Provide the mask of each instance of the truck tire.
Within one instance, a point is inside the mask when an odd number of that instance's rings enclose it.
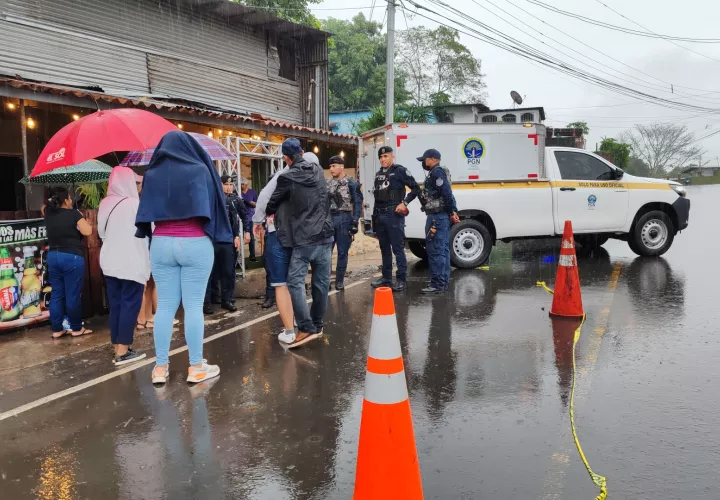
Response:
[[[491,235],[487,228],[480,222],[473,219],[465,219],[451,228],[450,237],[450,243],[451,247],[450,251],[452,264],[458,268],[475,268],[486,262],[491,252],[493,243]]]
[[[660,256],[667,252],[673,242],[675,234],[675,229],[669,216],[663,212],[659,211],[651,211],[641,216],[633,227],[629,236],[629,245],[632,251],[641,256]]]
[[[424,261],[428,260],[427,259],[427,253],[424,241],[416,240],[408,240],[408,248],[412,254]]]

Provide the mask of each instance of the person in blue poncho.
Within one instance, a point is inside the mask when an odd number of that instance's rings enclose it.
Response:
[[[162,384],[167,381],[169,374],[169,352],[173,319],[182,300],[185,315],[185,337],[189,352],[190,363],[187,382],[197,383],[219,375],[219,366],[208,364],[203,358],[204,319],[203,304],[207,285],[214,261],[213,243],[233,244],[233,234],[225,207],[225,198],[219,176],[210,157],[190,135],[178,130],[167,133],[159,143],[145,172],[136,220],[137,238],[152,237],[150,253],[151,269],[158,290],[158,306],[155,319],[154,334],[156,365],[152,373],[152,383]]]

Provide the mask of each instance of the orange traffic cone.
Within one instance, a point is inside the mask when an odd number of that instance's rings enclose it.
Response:
[[[553,300],[550,315],[554,316],[569,317],[580,317],[584,316],[582,301],[573,233],[571,221],[567,220],[565,223],[561,247]]]
[[[354,494],[354,500],[423,500],[422,486],[407,389],[392,292],[391,288],[383,287],[376,290],[366,374],[365,393],[363,403]]]

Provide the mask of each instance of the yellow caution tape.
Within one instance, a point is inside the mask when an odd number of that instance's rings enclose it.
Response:
[[[546,291],[551,294],[554,294],[554,291],[548,287],[544,281],[539,281],[541,282],[536,282],[536,286],[539,287],[543,288]]]
[[[578,438],[574,420],[574,397],[576,382],[576,366],[575,357],[576,345],[580,338],[581,334],[581,329],[586,319],[586,315],[583,315],[582,322],[576,330],[574,336],[572,351],[572,385],[570,399],[569,411],[571,424],[571,428],[574,440],[581,459],[587,470],[594,484],[599,487],[600,493],[595,500],[605,500],[607,496],[607,478],[593,472],[586,458],[581,446]]]
[[[593,482],[600,489],[600,493],[594,500],[605,500],[607,496],[607,478],[593,472],[583,451],[577,435],[574,418],[574,398],[576,383],[576,347],[581,335],[581,330],[586,320],[587,315],[583,315],[582,321],[574,333],[572,352],[572,384],[570,398],[569,411],[572,435],[581,459]],[[545,289],[549,294],[554,294],[554,291],[548,287],[545,282],[537,282],[536,286]]]
[[[490,269],[490,267],[488,266],[479,266],[481,267],[477,267],[476,269],[484,271],[489,271]]]

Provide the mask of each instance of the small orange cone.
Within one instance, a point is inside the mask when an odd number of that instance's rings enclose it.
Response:
[[[553,299],[550,315],[555,316],[578,318],[584,316],[574,239],[571,221],[565,221],[564,232],[561,246]]]
[[[363,403],[354,494],[353,500],[423,500],[423,494],[405,375],[392,292],[391,288],[383,287],[376,290],[367,366],[364,398]]]

